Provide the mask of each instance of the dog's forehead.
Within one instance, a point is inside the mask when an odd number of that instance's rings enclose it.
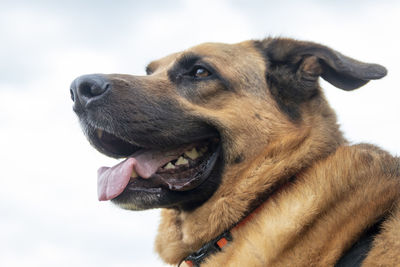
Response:
[[[190,48],[186,51],[184,52],[194,53],[207,57],[207,56],[212,57],[223,57],[240,56],[239,53],[243,53],[246,54],[246,52],[251,51],[251,44],[250,46],[248,41],[244,43],[231,44],[221,43],[204,43]]]
[[[190,48],[183,51],[171,54],[150,63],[147,67],[152,73],[155,70],[159,71],[166,70],[173,66],[174,63],[186,54],[197,55],[205,60],[207,60],[216,64],[226,65],[229,61],[230,66],[236,62],[240,62],[241,65],[246,65],[247,62],[253,65],[257,62],[263,65],[262,57],[259,52],[254,46],[253,41],[246,41],[234,44],[218,43],[204,43]]]

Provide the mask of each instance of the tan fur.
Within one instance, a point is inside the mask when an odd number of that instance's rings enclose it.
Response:
[[[400,250],[400,211],[398,203],[397,203],[391,214],[390,218],[384,223],[383,228],[381,235],[377,236],[374,242],[374,248],[369,254],[365,261],[363,266],[368,267],[379,267],[400,266],[400,253],[398,253]]]
[[[148,96],[147,103],[174,99],[170,103],[177,103],[179,110],[193,118],[211,123],[220,133],[224,162],[221,184],[213,195],[200,206],[190,211],[175,208],[163,209],[155,249],[164,261],[170,264],[176,264],[211,240],[243,219],[262,196],[270,195],[258,213],[246,224],[233,233],[233,240],[219,252],[207,258],[203,266],[333,266],[366,230],[384,217],[383,229],[377,237],[363,266],[398,266],[400,261],[400,160],[370,144],[351,145],[345,140],[337,124],[335,112],[330,108],[316,79],[321,76],[340,87],[342,82],[337,80],[345,69],[352,71],[345,79],[353,75],[361,77],[355,84],[341,89],[351,90],[366,83],[362,72],[379,72],[379,67],[362,65],[360,69],[343,67],[340,63],[359,66],[363,64],[316,44],[283,39],[267,39],[260,43],[249,41],[230,45],[226,44],[206,43],[152,62],[148,67],[150,76],[136,78],[120,75],[109,75],[122,95],[129,92],[130,88],[145,88],[139,93]],[[213,81],[196,83],[196,91],[176,90],[177,86],[170,80],[168,72],[180,58],[189,53],[199,55],[218,72],[221,77],[230,84],[230,90],[221,89],[221,83]],[[288,81],[284,80],[282,84],[299,82],[303,90],[314,89],[302,98],[293,93],[300,103],[292,103],[290,99],[277,100],[277,92],[272,90],[266,78],[266,73],[274,68],[260,50],[265,49],[278,61],[278,65],[287,60],[291,60]],[[308,46],[314,47],[315,54],[306,49],[302,55],[286,56],[289,52],[300,51]],[[279,186],[289,181],[293,176],[293,181],[280,190],[274,191]],[[295,105],[295,110],[285,112],[285,106]],[[286,75],[286,68],[276,75]],[[335,70],[325,75],[328,67]],[[294,67],[298,68],[294,73],[290,73]]]

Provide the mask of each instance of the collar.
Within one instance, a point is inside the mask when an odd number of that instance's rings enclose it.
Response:
[[[256,214],[260,212],[265,205],[267,201],[263,201],[261,204],[230,229],[224,232],[220,235],[215,238],[204,245],[197,251],[191,254],[182,260],[178,265],[178,267],[199,267],[200,265],[207,257],[220,251],[230,242],[233,240],[232,235],[237,230],[251,220]],[[291,177],[287,182],[280,185],[276,186],[276,190],[272,190],[272,193],[268,195],[267,199],[281,190],[293,181],[294,177]]]

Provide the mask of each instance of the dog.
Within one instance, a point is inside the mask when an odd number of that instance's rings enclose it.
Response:
[[[327,102],[319,85],[319,76],[339,89],[350,91],[358,88],[370,81],[384,77],[387,72],[383,66],[357,61],[321,44],[282,38],[267,38],[263,40],[250,40],[235,44],[205,43],[151,62],[146,68],[147,76],[137,76],[122,74],[93,74],[80,76],[73,81],[70,89],[74,110],[78,117],[84,133],[91,144],[104,155],[125,159],[114,167],[103,167],[98,170],[98,194],[101,201],[110,200],[118,206],[130,210],[161,208],[161,221],[154,247],[165,263],[184,266],[400,266],[400,159],[371,144],[349,144],[340,131],[335,114]]]

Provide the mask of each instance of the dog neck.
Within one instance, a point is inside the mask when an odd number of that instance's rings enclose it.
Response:
[[[254,218],[254,216],[262,210],[266,202],[272,196],[291,184],[295,178],[293,175],[287,182],[282,184],[275,186],[275,189],[271,189],[269,194],[266,194],[259,199],[254,202],[252,206],[257,207],[251,210],[248,214],[232,227],[228,230],[224,232],[212,240],[203,245],[200,249],[193,253],[188,256],[179,263],[177,267],[194,267],[199,266],[205,259],[213,254],[218,252],[222,250],[227,244],[233,240],[232,233],[238,232],[240,228],[245,225]]]
[[[319,128],[308,127],[299,135],[299,130],[290,132],[283,137],[277,138],[275,142],[270,142],[267,148],[256,156],[250,157],[245,161],[224,170],[223,179],[218,189],[210,199],[201,206],[190,212],[186,212],[176,209],[163,209],[161,213],[161,222],[156,240],[155,248],[166,263],[177,264],[184,258],[200,248],[206,243],[225,231],[229,229],[248,214],[248,211],[252,209],[261,196],[267,196],[291,177],[296,176],[305,169],[333,153],[344,141],[340,138],[328,138],[333,141],[329,145],[326,140],[322,140],[312,137],[318,135]],[[334,130],[331,135],[340,135],[339,131]]]

